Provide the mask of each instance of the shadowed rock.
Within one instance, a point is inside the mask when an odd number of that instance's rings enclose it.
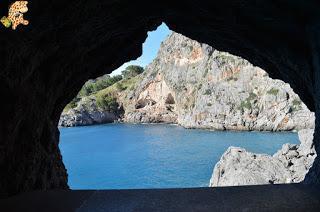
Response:
[[[0,36],[0,95],[3,101],[0,112],[0,196],[6,196],[29,190],[61,188],[67,189],[67,175],[58,146],[59,140],[58,122],[62,111],[66,104],[70,102],[87,80],[109,73],[128,61],[139,57],[142,52],[142,45],[149,30],[153,30],[162,22],[166,22],[170,29],[203,43],[214,46],[216,49],[238,55],[267,71],[272,78],[277,78],[289,83],[309,109],[316,113],[316,121],[314,142],[316,151],[320,152],[320,131],[319,127],[320,97],[319,81],[320,75],[319,48],[320,26],[319,1],[259,1],[251,0],[245,1],[231,0],[219,1],[199,0],[169,1],[165,0],[157,1],[129,1],[125,0],[109,1],[67,1],[59,0],[51,1],[33,0],[29,5],[29,10],[25,17],[31,24],[15,31],[2,28]],[[309,183],[320,183],[320,162],[317,158],[305,181]],[[8,0],[0,2],[0,14],[6,14],[9,4]]]

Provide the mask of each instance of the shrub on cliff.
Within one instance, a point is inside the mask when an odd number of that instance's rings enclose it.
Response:
[[[100,77],[95,80],[91,80],[86,83],[85,84],[82,88],[79,93],[80,96],[87,96],[91,94],[106,88],[114,84],[122,79],[122,77],[121,75],[117,75],[112,77],[110,75],[106,75],[101,77]]]
[[[100,95],[97,95],[96,103],[98,107],[104,110],[106,110],[110,112],[117,112],[117,110],[119,106],[117,102],[116,98],[111,95],[106,94],[108,95],[98,94]]]
[[[126,67],[126,69],[122,71],[122,74],[125,79],[131,78],[136,76],[140,74],[144,71],[144,68],[140,66],[133,65],[129,65],[131,66]]]
[[[275,96],[279,93],[279,89],[274,88],[270,89],[268,92],[267,90],[267,94],[274,95]]]

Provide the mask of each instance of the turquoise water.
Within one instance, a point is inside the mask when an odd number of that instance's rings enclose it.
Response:
[[[104,125],[60,129],[61,134],[60,147],[69,176],[69,184],[72,189],[98,189],[143,188],[199,187],[208,185],[214,166],[221,156],[229,146],[238,146],[257,153],[274,154],[285,143],[299,143],[297,133],[240,132],[224,131],[215,132],[204,130],[185,129],[181,127],[172,125],[110,124]]]

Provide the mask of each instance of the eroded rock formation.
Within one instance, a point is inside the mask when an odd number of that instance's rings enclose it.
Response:
[[[314,114],[310,112],[300,99],[287,84],[279,80],[272,80],[266,72],[245,60],[227,53],[218,51],[208,45],[199,43],[177,33],[173,33],[162,43],[157,56],[151,64],[147,66],[141,77],[141,81],[137,83],[136,87],[125,101],[121,100],[125,110],[124,121],[129,122],[174,122],[188,128],[203,128],[221,130],[266,130],[270,131],[287,130],[296,130],[314,127]],[[137,107],[132,107],[133,103]]]
[[[237,147],[229,147],[227,151],[223,155],[220,160],[215,166],[209,186],[213,187],[224,186],[254,185],[263,184],[297,183],[303,181],[308,171],[312,165],[316,156],[316,154],[313,143],[313,139],[314,129],[306,129],[299,131],[298,135],[301,143],[298,145],[284,144],[281,150],[280,150],[272,156],[263,154],[258,154],[247,152],[245,149]]]
[[[58,122],[62,111],[66,104],[71,101],[86,81],[114,70],[125,62],[136,58],[141,55],[141,47],[147,35],[147,31],[152,30],[162,22],[166,22],[170,29],[203,43],[211,45],[221,51],[226,51],[244,58],[267,71],[272,78],[277,78],[289,83],[309,109],[316,113],[315,139],[315,150],[320,152],[320,130],[319,126],[320,98],[319,80],[320,74],[319,50],[320,46],[319,38],[320,30],[319,1],[313,1],[242,1],[230,0],[214,2],[206,0],[194,1],[143,1],[128,1],[124,0],[112,1],[47,1],[33,0],[29,5],[29,11],[25,18],[30,20],[30,24],[16,31],[1,29],[0,40],[0,94],[3,100],[0,112],[0,186],[1,196],[13,195],[19,192],[37,189],[67,188],[67,176],[58,146],[59,140]],[[305,181],[309,183],[320,183],[320,162],[317,158]],[[0,14],[6,14],[9,4],[8,0],[0,2]]]

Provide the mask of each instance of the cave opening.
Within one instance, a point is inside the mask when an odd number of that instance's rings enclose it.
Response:
[[[117,68],[122,64],[141,55],[141,45],[146,38],[147,31],[155,29],[162,21],[166,22],[170,29],[200,42],[213,46],[219,50],[240,56],[267,71],[270,77],[289,83],[309,109],[319,116],[319,21],[318,3],[314,1],[303,3],[296,1],[285,2],[255,1],[220,1],[213,4],[209,1],[187,1],[181,2],[153,1],[81,1],[77,2],[56,0],[48,2],[35,0],[29,3],[29,11],[24,17],[31,22],[28,26],[20,26],[15,31],[1,26],[0,94],[4,100],[0,114],[1,119],[0,130],[0,198],[29,191],[41,190],[40,194],[45,194],[45,190],[56,189],[68,190],[68,175],[62,160],[59,147],[59,133],[58,124],[61,112],[88,79],[94,79]],[[282,186],[286,192],[278,192],[278,196],[270,201],[268,195],[273,195],[277,187],[268,186],[261,190],[255,185],[248,196],[245,188],[242,196],[238,194],[237,188],[211,190],[209,194],[220,191],[227,197],[223,207],[237,200],[236,208],[246,208],[251,202],[260,203],[262,198],[265,206],[269,208],[278,203],[295,209],[308,206],[304,198],[295,198],[290,189],[304,197],[318,188],[320,172],[319,159],[316,157],[314,164],[305,178],[304,183],[313,185],[299,185],[300,191],[294,185]],[[197,85],[196,80],[191,87],[175,84],[175,89],[185,92],[188,102],[193,103],[191,88],[197,88],[203,95],[215,97],[204,104],[184,104],[181,111],[187,111],[191,108],[211,108],[222,95],[214,95],[215,91],[203,85]],[[244,111],[252,109],[258,94],[254,91],[243,95],[244,99],[240,107]],[[285,146],[285,157],[294,158],[302,152],[314,157],[315,153],[298,151],[299,147]],[[206,123],[222,128],[226,126],[205,119],[206,113],[198,113],[193,124],[202,125]],[[102,96],[100,105],[109,105],[108,111],[118,107],[113,96]],[[319,152],[319,118],[316,118],[314,140],[310,146]],[[287,95],[283,95],[276,87],[267,89],[267,96],[271,99],[278,94],[287,99]],[[296,112],[300,104],[300,99],[288,98],[295,107],[289,108],[288,113]],[[216,204],[221,194],[216,193],[216,198],[206,199],[199,205]],[[2,1],[0,9],[2,16],[8,13],[9,1]],[[304,167],[303,161],[288,161],[288,167]],[[292,122],[284,116],[282,120],[274,119],[281,126],[287,126]],[[190,61],[197,61],[200,51],[188,48],[193,53]],[[227,73],[228,83],[235,83],[242,79],[238,77],[232,77]],[[193,203],[193,190],[185,190],[192,193],[188,198],[182,198],[188,203]],[[177,110],[174,105],[166,105],[168,113]],[[170,189],[167,196],[175,203],[180,193],[172,198]],[[215,120],[228,118],[225,114],[218,114]],[[302,201],[289,201],[282,198],[303,199]],[[226,177],[227,170],[222,168],[220,174]],[[188,60],[178,60],[178,64],[185,65]],[[230,190],[242,199],[229,195]],[[255,114],[248,114],[247,119],[255,118]],[[180,102],[174,94],[175,105]],[[241,122],[231,127],[243,126]],[[252,158],[260,158],[255,153]],[[235,150],[237,154],[245,151]],[[167,116],[165,120],[173,120]],[[15,202],[14,206],[22,206]],[[268,181],[274,183],[274,178]],[[198,195],[198,200],[204,196]]]
[[[290,86],[282,81],[273,79],[263,70],[238,57],[225,52],[221,52],[206,44],[201,43],[169,30],[164,23],[153,32],[160,48],[148,43],[149,36],[143,46],[143,55],[137,60],[126,63],[112,73],[87,81],[78,94],[65,108],[60,118],[59,124],[61,133],[60,146],[64,162],[69,173],[69,186],[73,189],[116,189],[149,188],[169,188],[248,185],[302,182],[316,155],[313,142],[314,115],[294,92]],[[168,125],[138,125],[142,123],[160,123]],[[199,154],[195,159],[188,157]],[[149,49],[156,49],[157,55],[153,52]],[[223,140],[224,145],[216,141]],[[290,131],[301,131],[299,134]],[[237,176],[232,180],[229,176]]]

